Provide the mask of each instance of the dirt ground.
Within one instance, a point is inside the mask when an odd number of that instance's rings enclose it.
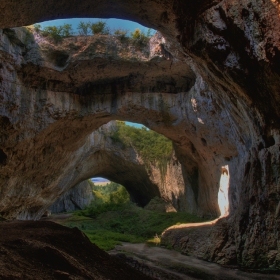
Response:
[[[220,265],[202,260],[189,256],[184,255],[174,250],[168,250],[159,246],[153,247],[147,246],[147,244],[132,244],[123,242],[121,247],[119,244],[115,249],[109,252],[112,255],[121,253],[126,255],[127,262],[133,265],[132,258],[137,266],[142,266],[147,265],[158,273],[152,274],[157,276],[161,270],[164,270],[164,275],[160,274],[159,279],[166,279],[165,275],[168,275],[167,279],[182,280],[193,280],[197,279],[210,280],[275,280],[280,279],[280,275],[269,275],[257,273],[253,273],[227,267],[220,266]]]
[[[14,221],[12,222],[0,222],[0,279],[8,279],[12,280],[21,279],[27,280],[30,279],[43,280],[54,279],[73,279],[77,280],[84,279],[94,279],[103,280],[107,279],[130,280],[142,280],[151,278],[134,269],[117,258],[109,255],[90,242],[86,236],[76,228],[71,229],[49,221]]]

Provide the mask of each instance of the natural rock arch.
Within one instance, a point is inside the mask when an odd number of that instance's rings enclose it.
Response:
[[[181,1],[147,2],[125,1],[117,2],[107,1],[93,7],[85,3],[74,6],[73,2],[61,4],[55,1],[42,5],[27,3],[19,9],[18,3],[9,3],[2,11],[0,27],[12,27],[50,18],[83,15],[114,16],[133,19],[162,31],[169,41],[169,50],[176,57],[189,65],[196,77],[194,86],[187,92],[179,92],[174,95],[160,93],[118,92],[103,96],[80,96],[73,93],[53,92],[47,89],[37,90],[36,85],[16,85],[20,79],[20,68],[18,48],[2,49],[1,55],[4,62],[2,67],[1,99],[2,104],[1,115],[9,120],[9,130],[1,130],[1,147],[7,156],[7,164],[1,168],[1,192],[3,199],[0,203],[1,211],[13,213],[24,212],[29,202],[31,210],[35,195],[30,193],[30,185],[40,192],[42,204],[46,204],[55,188],[49,186],[63,181],[63,168],[84,143],[87,134],[112,119],[122,119],[140,122],[165,135],[174,141],[181,162],[190,173],[199,175],[190,177],[193,185],[199,186],[196,196],[204,212],[216,208],[212,194],[217,193],[221,167],[228,165],[230,177],[229,201],[230,205],[230,217],[224,221],[224,228],[220,229],[225,242],[223,247],[213,242],[209,250],[213,253],[209,259],[237,262],[245,266],[259,266],[278,265],[279,250],[275,237],[278,233],[279,209],[279,98],[279,18],[279,6],[276,1]],[[36,179],[37,173],[46,174],[46,185],[41,187]],[[50,168],[48,163],[56,161],[54,153],[63,155],[58,164],[60,168],[56,170],[56,165]],[[28,179],[22,184],[22,178],[28,173]],[[11,170],[18,170],[17,174],[11,176]],[[232,250],[230,255],[226,254],[228,247]],[[33,166],[38,160],[41,167]],[[26,206],[21,205],[24,196]],[[60,139],[61,143],[55,143],[55,139]],[[15,186],[21,185],[20,192]]]

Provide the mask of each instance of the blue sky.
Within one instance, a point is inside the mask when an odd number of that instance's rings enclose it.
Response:
[[[72,24],[72,27],[74,31],[78,31],[76,29],[78,25],[81,21],[88,22],[92,22],[92,23],[96,22],[100,20],[105,21],[110,29],[114,30],[119,28],[130,31],[134,31],[137,28],[146,33],[148,29],[148,28],[143,26],[138,23],[126,20],[116,19],[113,18],[109,19],[102,19],[96,18],[92,19],[86,18],[74,18],[70,19],[66,19],[47,21],[39,23],[42,27],[43,28],[47,26],[59,26],[67,23],[68,24]],[[152,33],[152,34],[155,33],[154,29]]]
[[[144,125],[136,123],[130,122],[125,122],[126,125],[132,126],[138,128],[146,127]]]

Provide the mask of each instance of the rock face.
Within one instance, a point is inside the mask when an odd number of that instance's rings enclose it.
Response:
[[[59,213],[85,209],[84,208],[87,206],[94,200],[94,196],[90,185],[87,181],[83,181],[83,182],[77,185],[64,194],[58,198],[55,202],[49,209],[53,213]]]
[[[144,206],[157,196],[161,198],[171,211],[185,211],[207,215],[207,213],[200,213],[198,205],[195,201],[190,200],[189,193],[192,191],[189,185],[185,184],[182,166],[178,161],[174,152],[170,161],[166,163],[166,167],[164,171],[154,162],[144,162],[139,153],[131,146],[125,147],[120,143],[114,142],[110,137],[111,133],[117,129],[115,122],[112,121],[90,134],[87,140],[87,146],[82,148],[84,151],[83,156],[82,169],[80,169],[78,177],[82,180],[83,178],[104,177],[125,186],[130,195],[132,201],[136,203],[140,206]],[[94,198],[90,187],[86,180],[72,188],[63,195],[49,208],[54,212],[60,212],[77,210],[90,203]],[[65,186],[72,186],[71,177],[72,170],[69,169],[69,173],[64,179]]]
[[[83,158],[90,134],[103,124],[115,119],[139,122],[173,140],[177,157],[182,167],[184,178],[192,191],[190,199],[196,202],[200,213],[218,213],[217,199],[221,176],[228,172],[229,190],[229,216],[211,227],[204,248],[209,254],[202,255],[208,260],[251,267],[279,267],[279,234],[280,190],[279,125],[280,113],[279,74],[280,25],[278,1],[246,0],[186,0],[165,1],[107,0],[90,6],[88,2],[26,1],[20,4],[14,1],[3,1],[0,13],[0,27],[9,28],[48,19],[81,16],[115,17],[133,19],[161,31],[166,39],[165,48],[174,56],[172,61],[165,56],[144,58],[141,54],[138,60],[127,60],[119,55],[107,56],[85,51],[95,42],[89,40],[85,47],[75,51],[80,40],[67,48],[65,43],[62,47],[49,45],[35,36],[35,43],[28,43],[27,37],[23,31],[15,31],[19,34],[14,37],[8,29],[1,30],[1,83],[0,93],[1,115],[0,170],[1,214],[12,217],[31,218],[38,217],[50,202],[83,179]],[[73,171],[68,186],[69,170]],[[197,250],[190,250],[195,256]]]

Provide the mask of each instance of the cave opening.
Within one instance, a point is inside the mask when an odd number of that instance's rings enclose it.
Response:
[[[104,182],[105,185],[110,181],[115,182],[125,187],[130,196],[130,200],[139,206],[144,207],[153,199],[157,197],[170,204],[175,211],[186,212],[209,218],[223,217],[228,215],[229,209],[228,188],[229,190],[229,165],[221,167],[221,171],[219,179],[219,188],[213,196],[214,202],[219,206],[217,212],[212,212],[207,209],[203,212],[200,208],[205,206],[198,203],[203,191],[206,191],[201,187],[199,169],[193,167],[193,163],[186,165],[180,156],[177,157],[176,144],[161,133],[149,129],[144,125],[139,123],[119,121],[111,121],[92,133],[89,139],[94,139],[93,145],[87,154],[83,156],[82,169],[77,174],[77,178],[95,178],[92,182]],[[192,153],[195,147],[191,147]]]
[[[279,125],[279,76],[276,67],[279,57],[278,31],[279,7],[270,1],[259,1],[257,5],[244,1],[212,2],[207,6],[205,1],[187,4],[183,1],[166,2],[154,1],[104,1],[90,6],[86,0],[76,5],[72,4],[44,3],[41,8],[36,2],[21,3],[22,9],[18,9],[18,3],[14,1],[0,11],[2,27],[8,28],[45,19],[83,16],[116,17],[133,19],[159,30],[169,41],[173,55],[190,66],[191,70],[182,69],[172,77],[161,76],[160,81],[153,78],[148,87],[143,86],[147,78],[140,79],[134,72],[109,80],[101,80],[101,73],[107,63],[92,63],[99,67],[88,66],[98,77],[94,80],[86,79],[81,82],[80,78],[86,76],[82,70],[90,62],[86,59],[76,60],[72,65],[72,73],[79,73],[80,77],[64,71],[70,59],[63,53],[55,53],[49,55],[50,60],[41,59],[37,61],[28,58],[28,48],[23,51],[26,63],[21,64],[17,71],[4,55],[1,64],[1,82],[5,81],[4,93],[9,93],[9,98],[4,99],[3,115],[7,115],[16,126],[12,137],[3,136],[3,151],[9,151],[9,165],[5,166],[2,187],[4,197],[10,198],[10,189],[18,189],[19,182],[22,182],[19,194],[15,191],[16,207],[12,200],[4,199],[1,207],[13,217],[24,208],[25,203],[33,204],[45,204],[53,190],[58,194],[69,181],[67,177],[75,178],[64,167],[73,170],[72,165],[65,163],[73,161],[76,165],[75,174],[83,169],[73,155],[78,154],[83,141],[93,128],[90,123],[96,121],[96,128],[111,119],[127,119],[142,122],[172,139],[184,171],[184,181],[193,187],[188,190],[188,204],[179,201],[178,205],[194,205],[191,211],[204,215],[226,214],[228,210],[223,206],[218,207],[218,200],[229,192],[230,214],[224,221],[224,239],[211,237],[213,255],[207,259],[225,264],[236,263],[246,267],[278,267],[279,249],[274,234],[278,229]],[[53,155],[46,154],[20,165],[24,158],[16,155],[34,155],[33,150],[39,151],[53,148],[56,131],[60,131],[64,136],[56,139],[64,143],[55,150],[61,158],[58,162]],[[7,45],[6,35],[11,37],[12,48],[6,48],[3,52],[17,54],[24,44],[10,32],[6,30],[3,46]],[[175,68],[175,60],[167,59],[159,67],[165,72]],[[19,168],[17,172],[25,175],[17,181],[12,179],[15,165]],[[26,124],[36,133],[28,135],[19,130]],[[43,110],[49,118],[35,120],[33,116],[41,116]],[[34,139],[32,149],[23,142],[27,139]],[[35,174],[44,174],[46,181],[42,184]],[[23,193],[30,195],[27,199],[18,197]],[[12,102],[20,96],[25,102]],[[76,131],[66,124],[70,119]],[[30,118],[34,123],[18,122]],[[32,104],[32,110],[28,111],[26,104]],[[13,89],[16,84],[21,85],[21,89]],[[205,250],[200,256],[210,256]],[[173,93],[173,97],[166,97],[166,93]],[[108,49],[109,55],[114,52],[113,48]],[[15,56],[14,61],[24,61]],[[105,156],[104,152],[96,152],[101,156]],[[258,223],[261,218],[267,223]],[[114,160],[107,153],[107,159]],[[37,96],[40,101],[33,103]],[[42,64],[51,66],[42,68]],[[66,174],[61,178],[58,174]],[[230,190],[226,189],[230,182]]]

